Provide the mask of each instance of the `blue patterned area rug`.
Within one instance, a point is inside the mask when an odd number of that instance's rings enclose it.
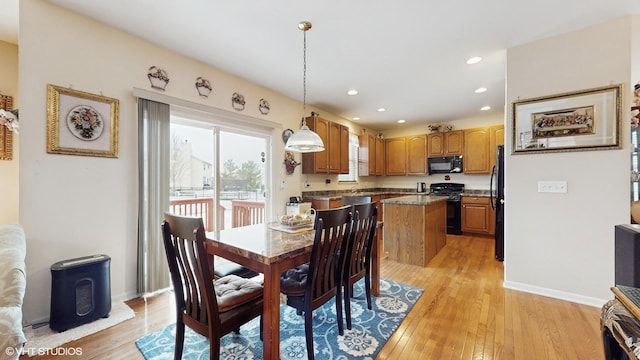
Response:
[[[315,311],[313,321],[315,355],[317,359],[374,359],[390,337],[422,294],[424,290],[381,278],[380,297],[372,297],[374,307],[371,311],[367,309],[364,289],[364,279],[354,285],[354,297],[351,302],[352,306],[352,330],[345,329],[344,336],[339,336],[336,322],[335,303],[330,301]],[[263,347],[259,335],[259,319],[257,318],[241,327],[239,335],[232,333],[223,337],[221,343],[221,359],[263,359]],[[295,309],[283,304],[280,309],[281,314],[280,337],[280,349],[281,359],[307,359],[303,316],[297,315]],[[160,330],[147,335],[136,341],[136,345],[146,360],[173,359],[175,336],[175,323]],[[182,359],[190,360],[201,359],[209,359],[209,345],[208,340],[186,327],[184,350]]]

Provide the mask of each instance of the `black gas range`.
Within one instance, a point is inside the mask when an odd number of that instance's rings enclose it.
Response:
[[[447,205],[447,233],[451,234],[462,235],[461,226],[461,196],[464,191],[464,184],[456,183],[431,183],[429,193],[433,195],[448,196]]]

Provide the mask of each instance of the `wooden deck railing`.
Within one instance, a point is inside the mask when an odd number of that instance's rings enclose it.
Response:
[[[232,200],[232,228],[264,223],[264,202],[249,201],[243,200]]]
[[[206,231],[214,231],[214,225],[213,198],[195,198],[193,199],[175,199],[170,201],[170,210],[172,214],[187,216],[199,216],[203,218]],[[221,229],[224,229],[224,217],[225,209],[222,205],[218,205],[218,215],[220,219]]]
[[[207,231],[214,231],[214,224],[213,198],[193,198],[189,199],[176,199],[170,200],[170,212],[177,215],[202,217]],[[231,211],[232,219],[231,223],[232,227],[239,227],[256,224],[264,223],[265,214],[264,213],[264,202],[240,200],[232,200],[232,207]],[[217,213],[220,221],[220,230],[223,230],[225,226],[225,207],[219,204]]]

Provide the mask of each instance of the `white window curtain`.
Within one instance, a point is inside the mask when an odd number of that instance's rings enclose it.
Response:
[[[145,294],[170,287],[170,277],[162,238],[161,227],[164,212],[169,209],[169,186],[170,106],[166,104],[138,98],[138,149],[139,167],[138,236],[138,265],[137,290],[139,294]]]

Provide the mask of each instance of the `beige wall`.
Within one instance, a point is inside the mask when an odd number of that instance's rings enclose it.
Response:
[[[586,29],[520,46],[507,50],[507,103],[517,100],[622,83],[623,89],[622,150],[614,150],[506,156],[505,286],[532,292],[599,306],[612,296],[608,288],[614,284],[614,225],[629,222],[629,166],[630,162],[629,129],[629,107],[632,60],[638,58],[637,48],[632,54],[632,44],[638,40],[635,22],[638,18],[626,17]],[[568,194],[537,193],[537,183],[541,180],[563,180],[568,182]],[[507,132],[507,143],[511,144],[512,128],[510,123]]]
[[[20,79],[22,138],[20,157],[20,220],[25,228],[28,240],[27,267],[28,273],[24,312],[26,323],[48,318],[50,293],[50,267],[54,262],[70,258],[102,253],[112,256],[111,272],[112,294],[116,300],[135,296],[136,285],[137,191],[137,104],[132,92],[133,87],[152,91],[146,75],[149,67],[154,65],[165,69],[172,78],[164,94],[177,98],[232,112],[231,95],[235,92],[243,93],[248,103],[243,115],[281,123],[283,128],[298,129],[302,105],[298,102],[234,76],[171,52],[155,45],[57,7],[45,1],[20,2]],[[46,84],[52,84],[116,98],[120,101],[119,159],[51,154],[46,153]],[[273,132],[272,154],[274,185],[285,179],[285,188],[276,187],[273,199],[282,214],[289,196],[300,195],[300,170],[293,175],[287,175],[283,164],[284,154],[280,128]],[[212,81],[213,91],[207,99],[198,97],[194,84],[199,75]],[[271,103],[271,112],[267,115],[260,115],[257,104],[262,97]],[[322,110],[323,115],[331,120],[346,122]],[[308,111],[320,111],[309,106]]]
[[[19,142],[20,136],[14,133],[13,136],[13,160],[0,160],[0,188],[2,192],[0,204],[0,223],[18,223],[18,201],[19,197],[18,190],[19,158]],[[18,45],[0,41],[0,77],[0,94],[12,96],[14,101],[14,108],[18,108],[20,103],[18,89]]]

